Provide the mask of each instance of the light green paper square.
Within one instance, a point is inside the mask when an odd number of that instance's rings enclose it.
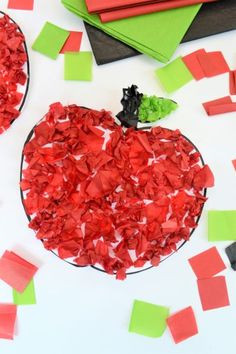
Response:
[[[133,306],[129,327],[129,332],[132,332],[153,338],[162,336],[166,328],[166,320],[169,315],[169,308],[161,306],[137,300],[135,300]]]
[[[67,52],[64,56],[64,79],[67,80],[87,81],[91,81],[92,79],[92,53],[90,52]]]
[[[67,31],[49,22],[46,22],[40,33],[36,39],[32,46],[32,49],[41,53],[55,60],[58,57],[59,53],[70,34],[69,31]]]
[[[14,304],[19,305],[31,305],[36,304],[36,300],[34,284],[33,278],[26,288],[23,293],[20,293],[13,289],[13,300]]]
[[[162,85],[166,91],[167,93],[171,93],[177,90],[192,80],[193,80],[193,77],[191,73],[186,66],[181,57],[179,57],[162,68],[156,70],[156,74]]]
[[[208,212],[208,240],[211,241],[225,241],[236,240],[236,210],[211,210],[209,211]]]

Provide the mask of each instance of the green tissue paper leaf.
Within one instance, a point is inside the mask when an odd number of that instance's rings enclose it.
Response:
[[[169,99],[162,98],[154,96],[150,96],[144,95],[142,98],[141,104],[139,108],[139,114],[138,114],[140,122],[154,122],[163,118],[178,108],[178,104],[175,102]]]

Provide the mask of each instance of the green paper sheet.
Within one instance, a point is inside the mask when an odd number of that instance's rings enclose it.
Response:
[[[236,210],[211,210],[209,211],[208,212],[208,240],[211,241],[225,241],[236,240]]]
[[[41,53],[55,60],[58,57],[59,53],[63,46],[69,36],[70,32],[63,29],[49,22],[46,22],[40,33],[36,39],[32,46],[32,49]]]
[[[92,79],[92,53],[90,52],[77,52],[79,53],[71,52],[67,52],[64,56],[64,79],[67,80],[89,81],[93,80]]]
[[[169,309],[166,307],[156,305],[138,300],[134,300],[134,302],[130,321],[129,328],[129,332],[133,332],[139,334],[149,337],[153,337],[153,338],[162,336],[167,326],[166,321],[169,315]]]
[[[201,4],[145,15],[138,16],[131,18],[119,20],[104,24],[100,20],[97,14],[88,14],[84,0],[61,0],[64,6],[69,10],[81,17],[85,21],[127,44],[141,52],[163,62],[167,62],[172,56],[176,49],[200,8]]]
[[[19,305],[31,305],[36,304],[36,300],[34,284],[33,278],[26,288],[23,293],[20,293],[13,289],[13,300],[14,304]]]
[[[171,93],[177,90],[192,80],[193,80],[193,77],[191,73],[183,61],[181,57],[179,57],[162,68],[156,70],[156,74],[166,92]]]

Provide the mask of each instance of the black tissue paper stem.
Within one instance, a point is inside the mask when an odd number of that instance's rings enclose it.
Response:
[[[115,116],[118,118],[122,125],[128,128],[131,127],[137,128],[138,120],[138,110],[142,100],[143,94],[138,92],[138,88],[136,85],[132,85],[132,86],[127,88],[123,88],[123,96],[121,100],[121,103],[124,109]]]

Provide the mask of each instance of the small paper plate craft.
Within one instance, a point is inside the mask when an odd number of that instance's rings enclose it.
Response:
[[[24,36],[19,26],[7,15],[0,11],[0,134],[7,130],[13,122],[14,120],[18,118],[23,107],[27,95],[29,83],[29,60]]]
[[[98,111],[73,105],[64,106],[60,103],[53,103],[48,112],[31,131],[24,145],[21,169],[21,192],[23,204],[29,220],[29,227],[34,230],[38,239],[42,241],[45,248],[52,251],[61,258],[76,266],[90,266],[114,275],[119,279],[124,279],[126,274],[135,273],[158,265],[161,261],[174,252],[188,240],[196,227],[206,200],[206,188],[214,185],[214,178],[208,166],[203,164],[203,160],[198,150],[191,141],[181,134],[179,130],[174,131],[160,127],[144,130],[127,129],[117,124],[109,112],[104,110]]]

